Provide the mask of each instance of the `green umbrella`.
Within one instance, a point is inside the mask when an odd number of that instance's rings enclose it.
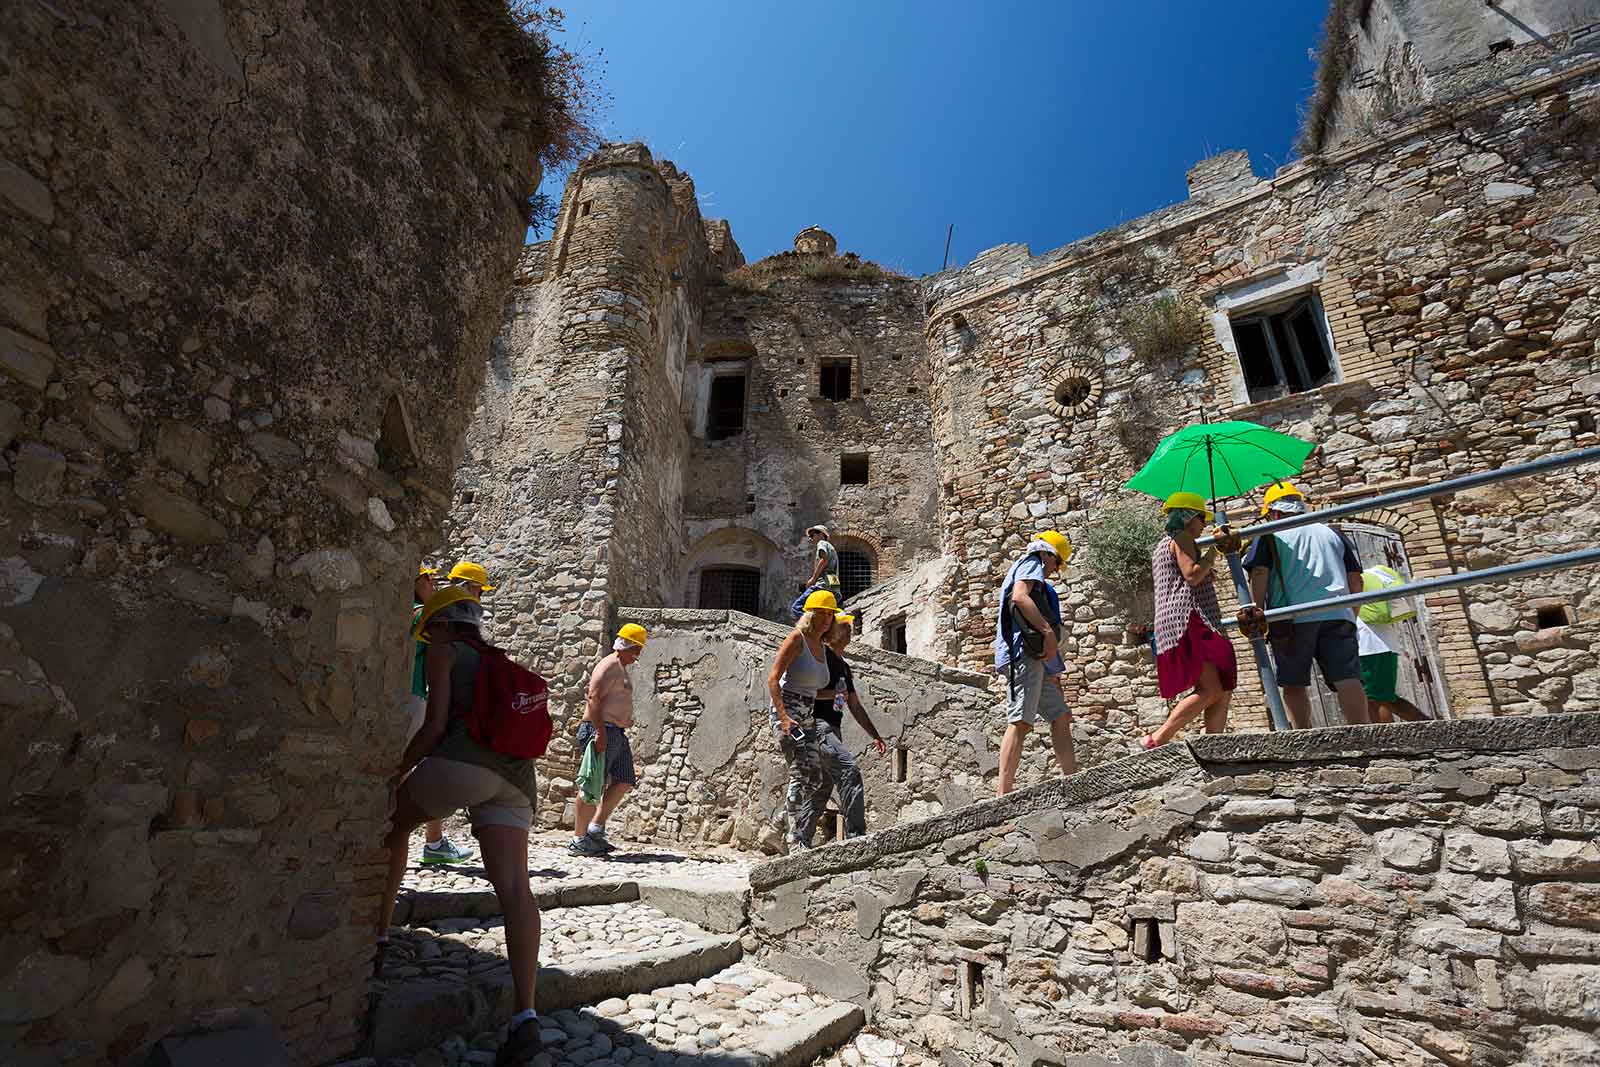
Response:
[[[1163,439],[1140,471],[1125,486],[1161,500],[1178,491],[1193,492],[1213,500],[1242,495],[1262,485],[1297,475],[1316,444],[1244,420],[1187,426]]]

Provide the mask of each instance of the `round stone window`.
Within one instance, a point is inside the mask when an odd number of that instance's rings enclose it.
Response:
[[[1062,417],[1078,416],[1093,409],[1098,401],[1102,392],[1100,384],[1078,369],[1067,369],[1057,376],[1052,386],[1051,400],[1048,405],[1053,412]]]

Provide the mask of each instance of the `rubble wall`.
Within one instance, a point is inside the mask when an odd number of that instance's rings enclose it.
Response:
[[[920,823],[902,825],[855,842],[768,862],[751,872],[753,925],[763,965],[866,1007],[875,1030],[961,1064],[1167,1065],[1312,1063],[1578,1064],[1600,1058],[1600,848],[1600,716],[1589,714],[1197,738]]]
[[[939,602],[965,668],[989,661],[994,587],[1033,529],[1050,523],[1077,539],[1164,434],[1187,422],[1250,419],[1320,443],[1299,482],[1316,502],[1334,502],[1600,443],[1593,416],[1600,385],[1600,201],[1591,180],[1600,110],[1600,58],[1568,55],[1556,68],[1442,119],[1437,115],[1263,180],[1203,173],[1186,202],[1036,258],[1014,245],[989,251],[966,268],[927,279],[935,434],[941,458],[941,539],[955,566]],[[1586,569],[1428,597],[1424,606],[1451,715],[1599,710],[1600,570]],[[1600,471],[1592,466],[1364,517],[1397,537],[1416,576],[1446,573],[1593,544]],[[1080,752],[1093,753],[1149,728],[1166,716],[1148,655],[1126,642],[1123,623],[1148,621],[1148,606],[1105,594],[1080,555],[1066,571],[1068,689],[1076,695]],[[1338,368],[1339,380],[1290,396],[1251,402],[1235,351],[1228,317],[1263,301],[1315,294]],[[1123,317],[1159,294],[1194,303],[1203,316],[1193,343],[1137,354]],[[1253,671],[1243,672],[1234,726],[1266,725]]]
[[[724,542],[759,546],[763,616],[788,620],[787,607],[811,574],[812,553],[803,533],[811,524],[826,523],[836,548],[863,554],[873,565],[873,583],[902,572],[938,553],[936,514],[937,477],[928,406],[928,376],[917,282],[888,275],[872,282],[814,279],[802,273],[808,257],[788,255],[764,262],[783,264],[764,288],[739,283],[740,274],[707,290],[701,352],[692,365],[688,414],[696,429],[689,456],[693,474],[683,503],[690,544],[680,603],[699,606],[699,576],[704,567],[731,561],[711,548]],[[748,367],[744,432],[715,441],[706,437],[703,409],[711,375],[732,360]],[[827,400],[820,389],[823,362],[849,361],[850,399]],[[841,484],[841,454],[866,454],[867,484]]]
[[[599,149],[569,180],[551,240],[524,253],[523,268],[509,295],[456,480],[440,561],[469,558],[485,565],[496,588],[485,597],[487,636],[549,679],[557,732],[550,759],[567,762],[590,671],[611,642],[603,637],[622,598],[649,605],[663,604],[682,560],[682,458],[687,436],[678,418],[678,396],[688,351],[698,339],[698,298],[709,253],[691,182],[640,144],[616,144]]]
[[[628,733],[641,781],[614,818],[612,827],[627,839],[715,843],[777,851],[781,848],[786,768],[767,717],[766,675],[788,628],[736,612],[622,608],[619,620],[644,624],[653,636],[633,668],[637,725]],[[987,690],[988,678],[857,644],[847,650],[863,703],[891,750],[884,758],[871,751],[868,737],[846,713],[842,739],[856,755],[865,781],[869,827],[878,828],[959,808],[993,792],[1004,715]],[[558,815],[570,826],[574,762],[551,762],[540,787],[548,791],[542,819],[554,826]],[[1056,773],[1047,742],[1040,739],[1026,748],[1018,781],[1036,782]],[[819,831],[819,843],[835,828],[825,825]]]
[[[299,1063],[339,1059],[357,1044],[383,867],[389,773],[402,748],[411,655],[407,597],[422,546],[436,539],[460,442],[525,224],[520,212],[536,176],[526,65],[503,50],[509,25],[503,5],[249,9],[232,3],[5,5],[0,26],[0,472],[0,702],[13,740],[1,758],[0,1059],[9,1064],[139,1063],[164,1035],[251,1019],[276,1025]]]

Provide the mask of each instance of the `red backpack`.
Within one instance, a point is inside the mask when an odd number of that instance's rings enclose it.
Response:
[[[515,758],[530,759],[542,757],[554,730],[548,710],[548,686],[543,678],[512,660],[505,651],[478,641],[467,641],[481,656],[475,681],[473,705],[464,717],[471,737],[490,751]]]

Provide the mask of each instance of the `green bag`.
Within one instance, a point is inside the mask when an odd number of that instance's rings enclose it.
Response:
[[[604,792],[606,771],[604,755],[596,751],[593,739],[586,747],[578,770],[576,784],[585,803],[598,804]]]

